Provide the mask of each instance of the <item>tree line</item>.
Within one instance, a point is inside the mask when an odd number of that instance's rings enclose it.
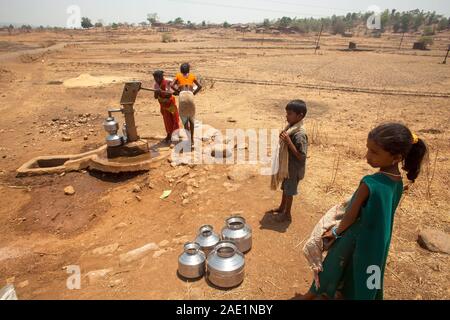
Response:
[[[367,21],[374,13],[372,12],[350,12],[345,15],[327,17],[323,18],[305,18],[289,17],[285,16],[277,19],[266,19],[261,23],[256,24],[257,27],[270,28],[290,29],[299,33],[319,32],[323,26],[324,32],[329,32],[335,34],[343,34],[347,31],[353,31],[356,27],[365,26]],[[380,15],[381,28],[378,30],[381,32],[390,31],[395,33],[408,32],[415,32],[422,31],[423,35],[428,36],[434,35],[437,32],[450,29],[450,18],[443,15],[428,11],[427,12],[417,9],[408,11],[400,12],[395,9],[390,10],[386,9]],[[137,24],[124,22],[114,22],[106,25],[101,21],[94,23],[87,17],[82,17],[81,23],[81,27],[85,29],[94,28],[109,27],[116,29],[121,27],[148,26],[159,23],[159,18],[157,13],[151,13],[147,15],[147,19]],[[175,19],[167,22],[165,24],[192,27],[220,27],[227,28],[232,27],[230,23],[226,22],[219,24],[212,24],[205,21],[198,23],[183,20],[180,16]],[[28,25],[24,25],[20,29],[28,32],[33,28]],[[8,30],[12,31],[15,27],[11,25]]]

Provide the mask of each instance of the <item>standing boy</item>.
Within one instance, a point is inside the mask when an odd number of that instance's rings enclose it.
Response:
[[[280,133],[280,142],[278,158],[278,168],[277,172],[273,174],[271,184],[271,189],[276,190],[281,182],[281,188],[283,192],[282,200],[279,208],[269,211],[269,213],[278,213],[274,219],[280,222],[287,221],[292,221],[291,213],[291,209],[293,201],[293,197],[298,194],[297,190],[299,181],[303,179],[305,174],[306,159],[307,155],[308,139],[305,129],[303,125],[303,120],[307,112],[307,108],[305,102],[301,100],[293,100],[286,105],[286,118],[289,125]]]

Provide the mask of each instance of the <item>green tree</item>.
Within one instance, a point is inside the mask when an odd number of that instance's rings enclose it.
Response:
[[[223,28],[229,28],[231,26],[226,20],[223,24]]]
[[[263,24],[263,26],[267,28],[270,27],[271,24],[269,19],[264,19]]]
[[[174,20],[174,24],[184,24],[184,20],[180,17],[178,17]]]
[[[439,22],[437,28],[438,31],[442,31],[450,28],[450,22],[448,18],[443,17]]]
[[[388,9],[384,10],[386,11],[383,11],[380,18],[381,22],[381,29],[382,31],[386,30],[386,29],[390,22],[390,14]]]
[[[95,23],[94,27],[97,28],[102,28],[103,27],[103,23],[99,21],[100,22]]]
[[[305,33],[309,32],[310,26],[310,24],[304,19],[297,19],[293,21],[291,25],[294,30],[300,33]]]
[[[418,9],[414,10],[413,11],[413,27],[414,31],[416,31],[420,28],[419,27],[423,25],[425,20],[424,16],[423,11],[419,11]]]
[[[403,31],[404,32],[408,32],[409,30],[412,18],[410,14],[408,13],[406,13],[400,16],[402,17],[400,18],[401,22],[401,27]]]
[[[22,25],[20,29],[26,32],[30,32],[32,29],[31,25]]]
[[[346,26],[345,22],[342,19],[338,18],[340,19],[336,19],[334,23],[332,25],[332,30],[333,34],[342,34],[345,32]]]
[[[156,13],[150,13],[148,14],[147,15],[147,19],[150,24],[151,25],[157,22],[158,22],[159,18],[158,19],[158,14]]]
[[[427,13],[427,19],[426,24],[429,25],[435,24],[439,22],[439,17],[434,10],[433,12],[431,12]]]
[[[88,17],[82,17],[81,25],[83,29],[92,28],[93,26],[93,25],[91,21]]]
[[[289,17],[288,17],[285,16],[280,19],[279,20],[279,26],[282,27],[286,27],[290,26],[291,22],[292,24],[292,19]]]
[[[206,21],[202,21],[202,27],[206,27]]]

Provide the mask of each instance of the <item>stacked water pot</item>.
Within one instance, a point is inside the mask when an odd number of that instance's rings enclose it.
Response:
[[[109,134],[106,139],[107,146],[110,147],[114,147],[121,146],[124,142],[124,140],[122,136],[118,135],[119,126],[115,119],[112,116],[107,118],[106,119],[103,124],[104,128]]]
[[[213,227],[209,225],[205,225],[200,228],[195,242],[185,244],[184,251],[179,257],[178,264],[179,264],[178,271],[181,276],[190,279],[200,278],[205,272],[205,266],[207,279],[214,285],[221,288],[230,288],[240,285],[244,279],[245,258],[243,253],[247,252],[251,249],[252,243],[252,230],[246,223],[244,218],[240,216],[233,216],[225,220],[225,225],[221,233],[221,238],[213,231]]]
[[[207,257],[209,254],[214,248],[220,240],[220,238],[218,234],[214,232],[213,227],[210,225],[204,225],[200,227],[197,238],[196,238],[195,242],[199,244],[201,248],[201,249],[205,254]]]

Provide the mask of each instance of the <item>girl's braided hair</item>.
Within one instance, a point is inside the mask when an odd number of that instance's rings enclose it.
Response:
[[[405,125],[398,123],[387,123],[380,125],[370,131],[368,138],[372,140],[384,149],[393,155],[401,154],[403,161],[403,165],[402,169],[407,172],[407,177],[410,181],[414,182],[420,172],[422,162],[427,152],[427,147],[424,141],[412,134],[410,130]]]

